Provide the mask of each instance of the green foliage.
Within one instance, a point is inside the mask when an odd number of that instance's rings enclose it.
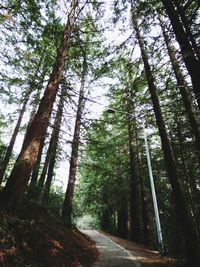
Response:
[[[123,133],[119,134],[118,128],[112,123],[117,119],[109,114],[104,114],[99,122],[93,123],[86,135],[86,139],[88,140],[88,144],[84,147],[82,152],[79,173],[80,171],[80,177],[76,192],[76,198],[79,203],[81,203],[84,212],[88,212],[91,214],[98,215],[99,219],[101,218],[103,212],[108,209],[117,209],[119,205],[121,195],[125,194],[129,191],[128,184],[128,178],[129,176],[127,167],[128,163],[128,158],[121,155],[127,155],[128,151],[127,145],[127,140]]]

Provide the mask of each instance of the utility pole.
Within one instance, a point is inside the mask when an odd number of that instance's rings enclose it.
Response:
[[[163,240],[161,227],[159,215],[157,200],[155,189],[153,174],[152,170],[151,161],[148,144],[147,135],[145,129],[145,125],[144,121],[142,122],[143,128],[144,138],[146,154],[147,157],[148,169],[150,180],[151,190],[153,202],[154,211],[155,215],[156,226],[158,242],[159,246],[159,249],[163,254],[164,250],[164,245]]]

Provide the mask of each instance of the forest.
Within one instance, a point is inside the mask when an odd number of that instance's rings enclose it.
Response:
[[[93,266],[98,254],[94,244],[77,229],[77,222],[85,215],[93,216],[93,228],[101,230],[123,239],[144,245],[150,249],[157,250],[163,255],[180,259],[189,267],[200,267],[200,30],[200,4],[199,0],[37,0],[2,0],[0,4],[0,202],[0,267]]]

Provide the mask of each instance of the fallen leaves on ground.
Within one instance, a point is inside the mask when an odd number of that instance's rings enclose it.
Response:
[[[163,256],[157,251],[153,251],[149,249],[144,245],[140,244],[127,240],[117,237],[116,237],[105,232],[102,232],[102,233],[121,246],[128,250],[132,252],[135,258],[138,262],[142,263],[142,266],[152,266],[156,267],[161,266],[165,267],[170,266],[179,266],[183,264],[183,262],[181,262],[174,258],[170,257]]]
[[[56,267],[88,267],[93,266],[98,256],[98,252],[93,241],[88,237],[78,231],[75,227],[71,228],[67,228],[61,219],[50,214],[46,209],[26,203],[23,207],[14,214],[2,212],[0,214],[0,266],[3,267]]]

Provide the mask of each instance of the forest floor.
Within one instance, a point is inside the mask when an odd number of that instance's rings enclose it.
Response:
[[[10,213],[0,212],[0,267],[64,267],[79,267],[77,266],[88,267],[93,266],[98,257],[98,250],[96,249],[95,242],[76,229],[75,227],[71,229],[67,228],[59,217],[60,216],[54,216],[48,212],[45,208],[28,203],[27,203],[19,209],[14,212],[16,213]]]

